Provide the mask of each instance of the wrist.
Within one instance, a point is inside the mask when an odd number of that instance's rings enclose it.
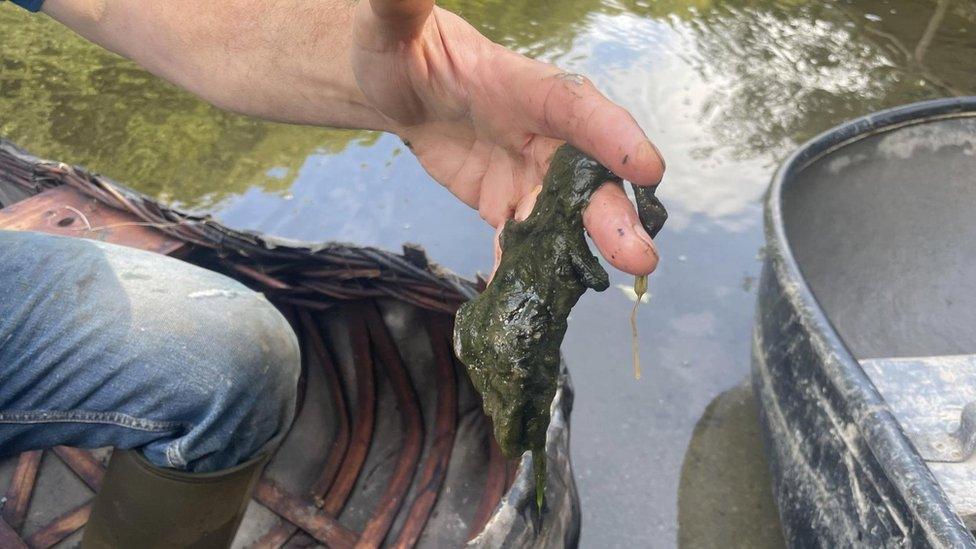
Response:
[[[288,94],[256,108],[263,112],[251,112],[255,115],[284,122],[345,128],[390,131],[390,125],[386,117],[372,107],[358,86],[349,67],[349,48],[345,47],[331,59],[324,58],[319,52],[311,51],[306,55],[298,56],[289,61],[288,66],[282,68],[283,87],[288,87]]]
[[[220,107],[250,115],[282,122],[335,127],[392,131],[388,119],[371,105],[356,83],[351,64],[352,21],[355,5],[342,0],[309,4],[299,1],[294,13],[285,14],[276,22],[268,21],[269,17],[282,16],[278,10],[266,15],[263,22],[255,23],[253,19],[238,21],[235,34],[256,34],[268,40],[272,45],[266,48],[230,47],[228,67],[216,74],[212,71],[194,71],[197,81],[186,86]]]

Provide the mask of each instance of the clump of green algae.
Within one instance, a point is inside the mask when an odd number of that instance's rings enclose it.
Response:
[[[493,280],[479,297],[463,305],[457,313],[454,336],[455,353],[465,365],[476,389],[482,396],[484,409],[493,421],[495,437],[504,455],[511,458],[532,450],[538,508],[542,508],[546,478],[545,449],[546,433],[550,420],[550,407],[558,385],[560,346],[566,331],[569,312],[588,287],[601,292],[609,286],[609,277],[585,241],[582,213],[592,195],[604,182],[621,180],[609,170],[571,146],[563,145],[554,155],[533,211],[524,221],[508,220],[500,237],[502,256]],[[650,189],[634,188],[645,229],[644,212],[656,205],[656,216],[664,211]]]

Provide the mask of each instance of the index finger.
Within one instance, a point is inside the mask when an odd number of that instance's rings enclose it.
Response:
[[[619,176],[638,185],[651,186],[660,183],[665,169],[664,158],[628,111],[608,99],[587,79],[580,75],[563,72],[552,66],[532,61],[533,67],[522,67],[521,83],[529,93],[519,96],[519,109],[534,126],[533,130],[537,133],[566,141],[593,157]]]

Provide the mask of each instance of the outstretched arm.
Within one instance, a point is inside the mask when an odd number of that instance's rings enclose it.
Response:
[[[151,72],[224,109],[271,120],[307,124],[387,130],[383,117],[367,104],[354,79],[349,58],[355,5],[347,0],[227,0],[211,1],[189,0],[142,1],[134,0],[46,0],[41,10],[88,39],[137,62]]]
[[[87,38],[132,59],[154,73],[223,108],[263,118],[294,123],[377,129],[396,133],[405,140],[429,173],[497,229],[510,217],[524,217],[530,211],[552,153],[565,140],[593,156],[617,174],[640,185],[656,185],[663,175],[664,161],[628,112],[603,97],[587,79],[521,56],[491,42],[455,14],[436,8],[433,0],[295,0],[247,0],[138,2],[131,0],[45,0],[44,11]],[[606,184],[595,194],[584,216],[586,227],[608,262],[629,273],[646,274],[657,265],[657,252],[620,185]]]

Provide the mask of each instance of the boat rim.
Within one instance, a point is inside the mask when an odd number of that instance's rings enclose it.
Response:
[[[765,253],[780,288],[810,339],[812,349],[822,360],[822,370],[827,381],[849,401],[851,416],[872,452],[894,486],[909,501],[914,502],[912,513],[918,518],[919,524],[932,538],[968,546],[971,540],[963,534],[968,532],[920,455],[916,451],[888,406],[830,321],[803,275],[787,238],[782,209],[782,192],[784,185],[813,163],[837,149],[874,135],[935,120],[976,116],[976,95],[923,101],[883,110],[854,119],[829,129],[804,143],[783,162],[774,174],[764,202]],[[961,537],[946,538],[948,532],[958,533]],[[757,310],[757,327],[760,320],[761,310]]]

